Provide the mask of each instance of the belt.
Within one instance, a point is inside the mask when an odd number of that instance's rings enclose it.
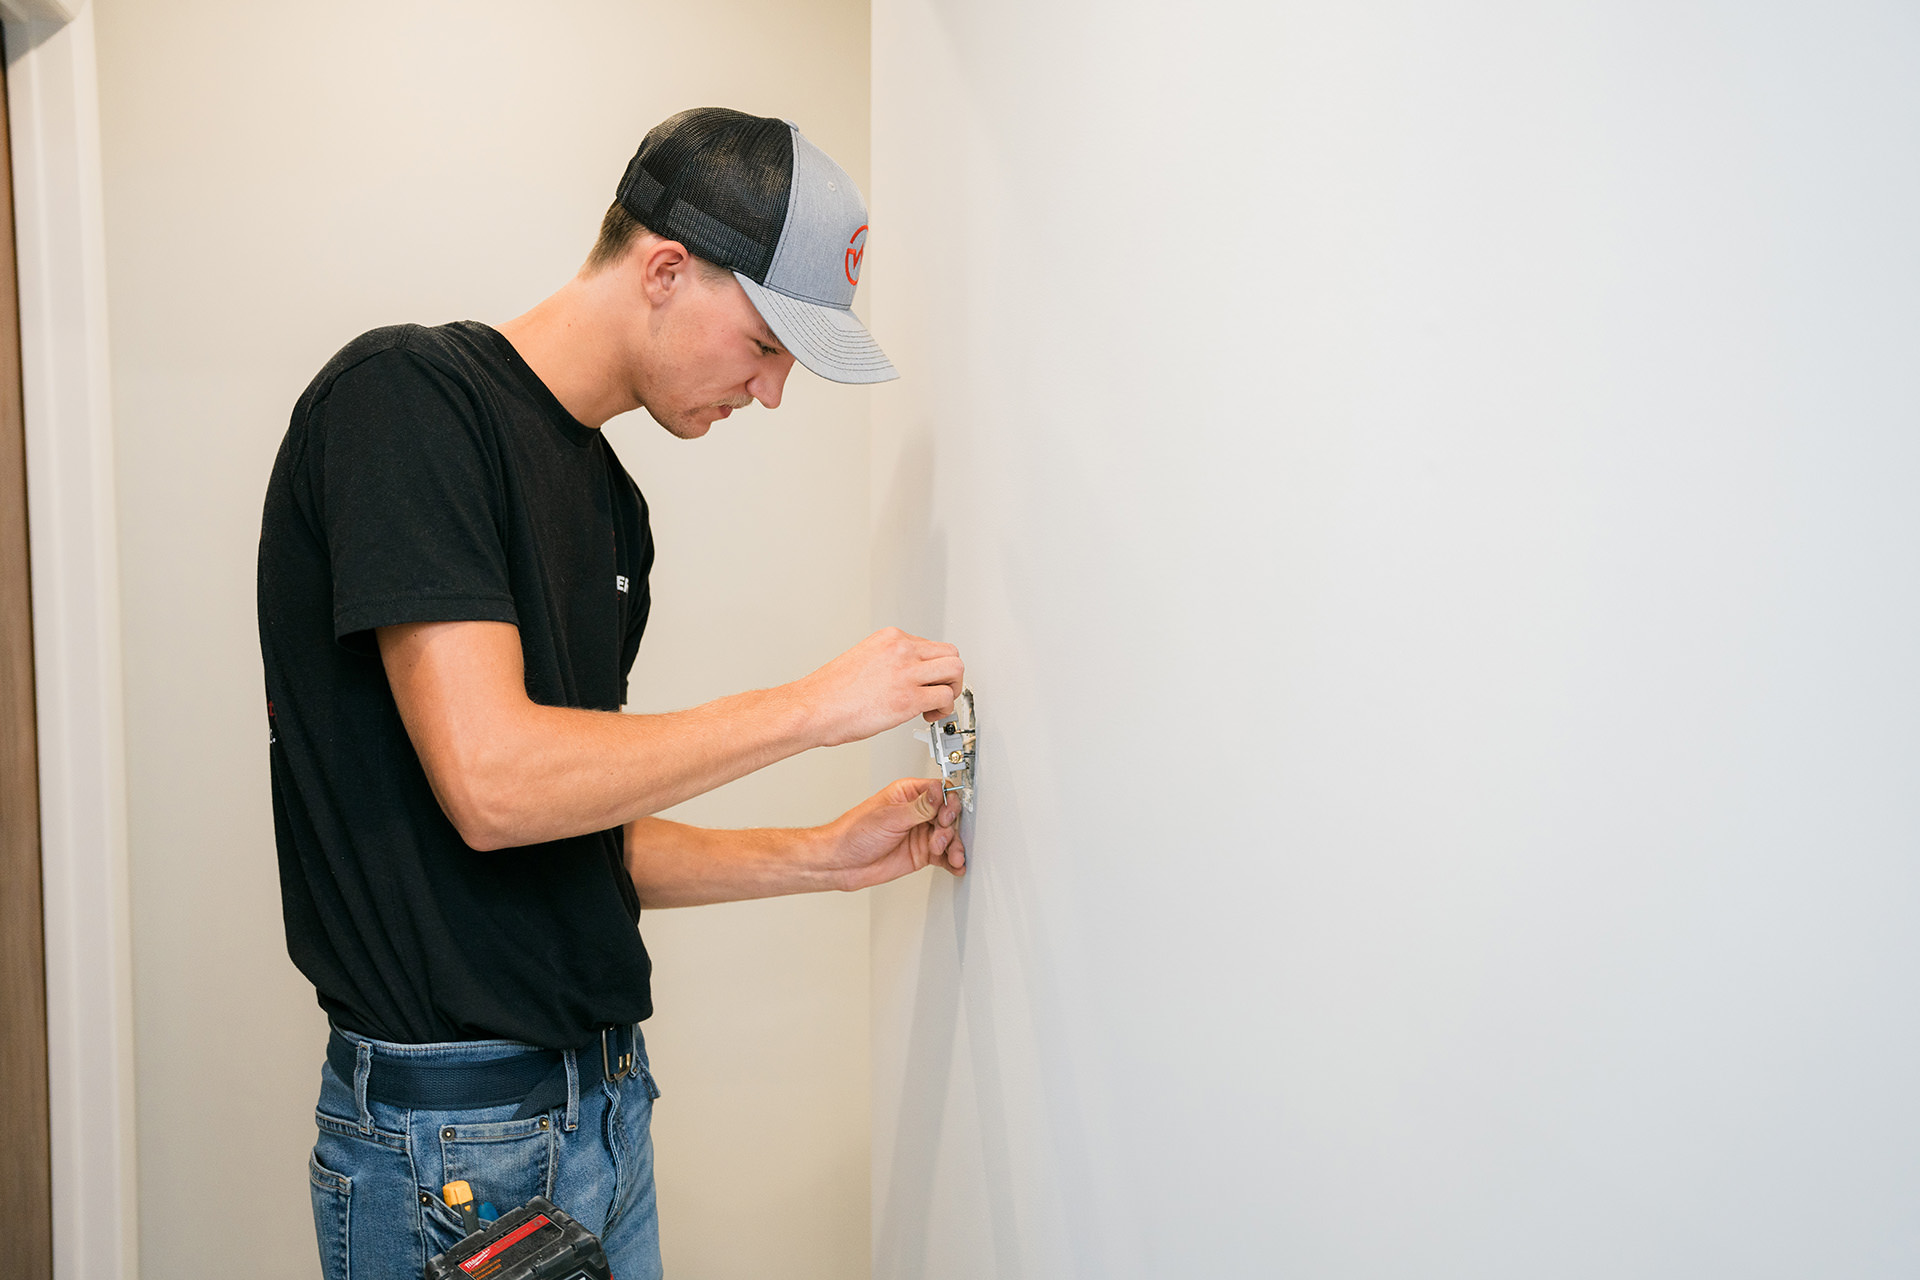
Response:
[[[463,1062],[423,1061],[383,1054],[376,1047],[370,1058],[366,1092],[368,1099],[413,1110],[462,1110],[520,1104],[514,1119],[528,1118],[567,1104],[568,1090],[566,1055],[558,1050],[530,1049],[497,1058]],[[636,1069],[637,1025],[629,1024],[603,1029],[598,1038],[603,1077],[610,1082],[621,1082]],[[336,1075],[351,1087],[355,1082],[360,1042],[332,1029],[326,1056]],[[577,1053],[590,1063],[590,1047]]]

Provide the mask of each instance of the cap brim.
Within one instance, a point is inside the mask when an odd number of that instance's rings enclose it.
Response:
[[[738,272],[733,273],[772,332],[802,365],[821,377],[841,383],[875,383],[894,379],[900,376],[857,316],[849,310],[796,299],[759,284]]]

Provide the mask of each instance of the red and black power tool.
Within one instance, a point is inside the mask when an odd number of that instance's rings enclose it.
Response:
[[[443,1190],[444,1202],[461,1213],[468,1234],[451,1248],[433,1258],[425,1267],[424,1280],[611,1280],[608,1264],[599,1239],[540,1195],[487,1223],[478,1214],[468,1182],[449,1183]]]

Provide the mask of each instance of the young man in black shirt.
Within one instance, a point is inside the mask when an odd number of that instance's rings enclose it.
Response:
[[[269,711],[275,813],[289,949],[333,1021],[309,1175],[325,1275],[411,1278],[463,1233],[440,1189],[457,1178],[502,1211],[544,1193],[602,1237],[621,1280],[660,1273],[648,1123],[655,1094],[637,1024],[651,1014],[648,958],[636,927],[641,909],[874,885],[928,865],[964,871],[953,806],[934,780],[902,779],[822,829],[723,833],[664,821],[656,812],[811,746],[849,742],[952,707],[964,670],[954,647],[888,629],[797,682],[662,716],[618,714],[647,615],[652,546],[644,500],[597,428],[639,406],[676,435],[692,439],[752,400],[775,408],[794,360],[836,381],[878,382],[894,371],[849,309],[865,246],[866,209],[848,176],[789,124],[714,108],[681,113],[650,132],[627,170],[588,265],[555,295],[498,330],[476,323],[374,330],[341,350],[299,400],[267,493],[259,566],[259,614]]]

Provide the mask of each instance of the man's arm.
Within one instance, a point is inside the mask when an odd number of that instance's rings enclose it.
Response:
[[[964,875],[964,854],[958,834],[958,800],[943,794],[939,779],[901,779],[827,826],[805,829],[711,830],[647,816],[625,827],[625,862],[643,907],[650,909],[707,904],[832,889],[849,890],[880,884],[932,864]]]
[[[956,648],[890,629],[877,633],[815,672],[788,685],[724,698],[686,711],[644,716],[543,706],[527,698],[518,629],[505,623],[464,621],[405,624],[377,630],[380,652],[399,711],[437,799],[465,842],[477,850],[519,846],[625,825],[808,748],[861,740],[916,716],[949,713],[964,677]]]

